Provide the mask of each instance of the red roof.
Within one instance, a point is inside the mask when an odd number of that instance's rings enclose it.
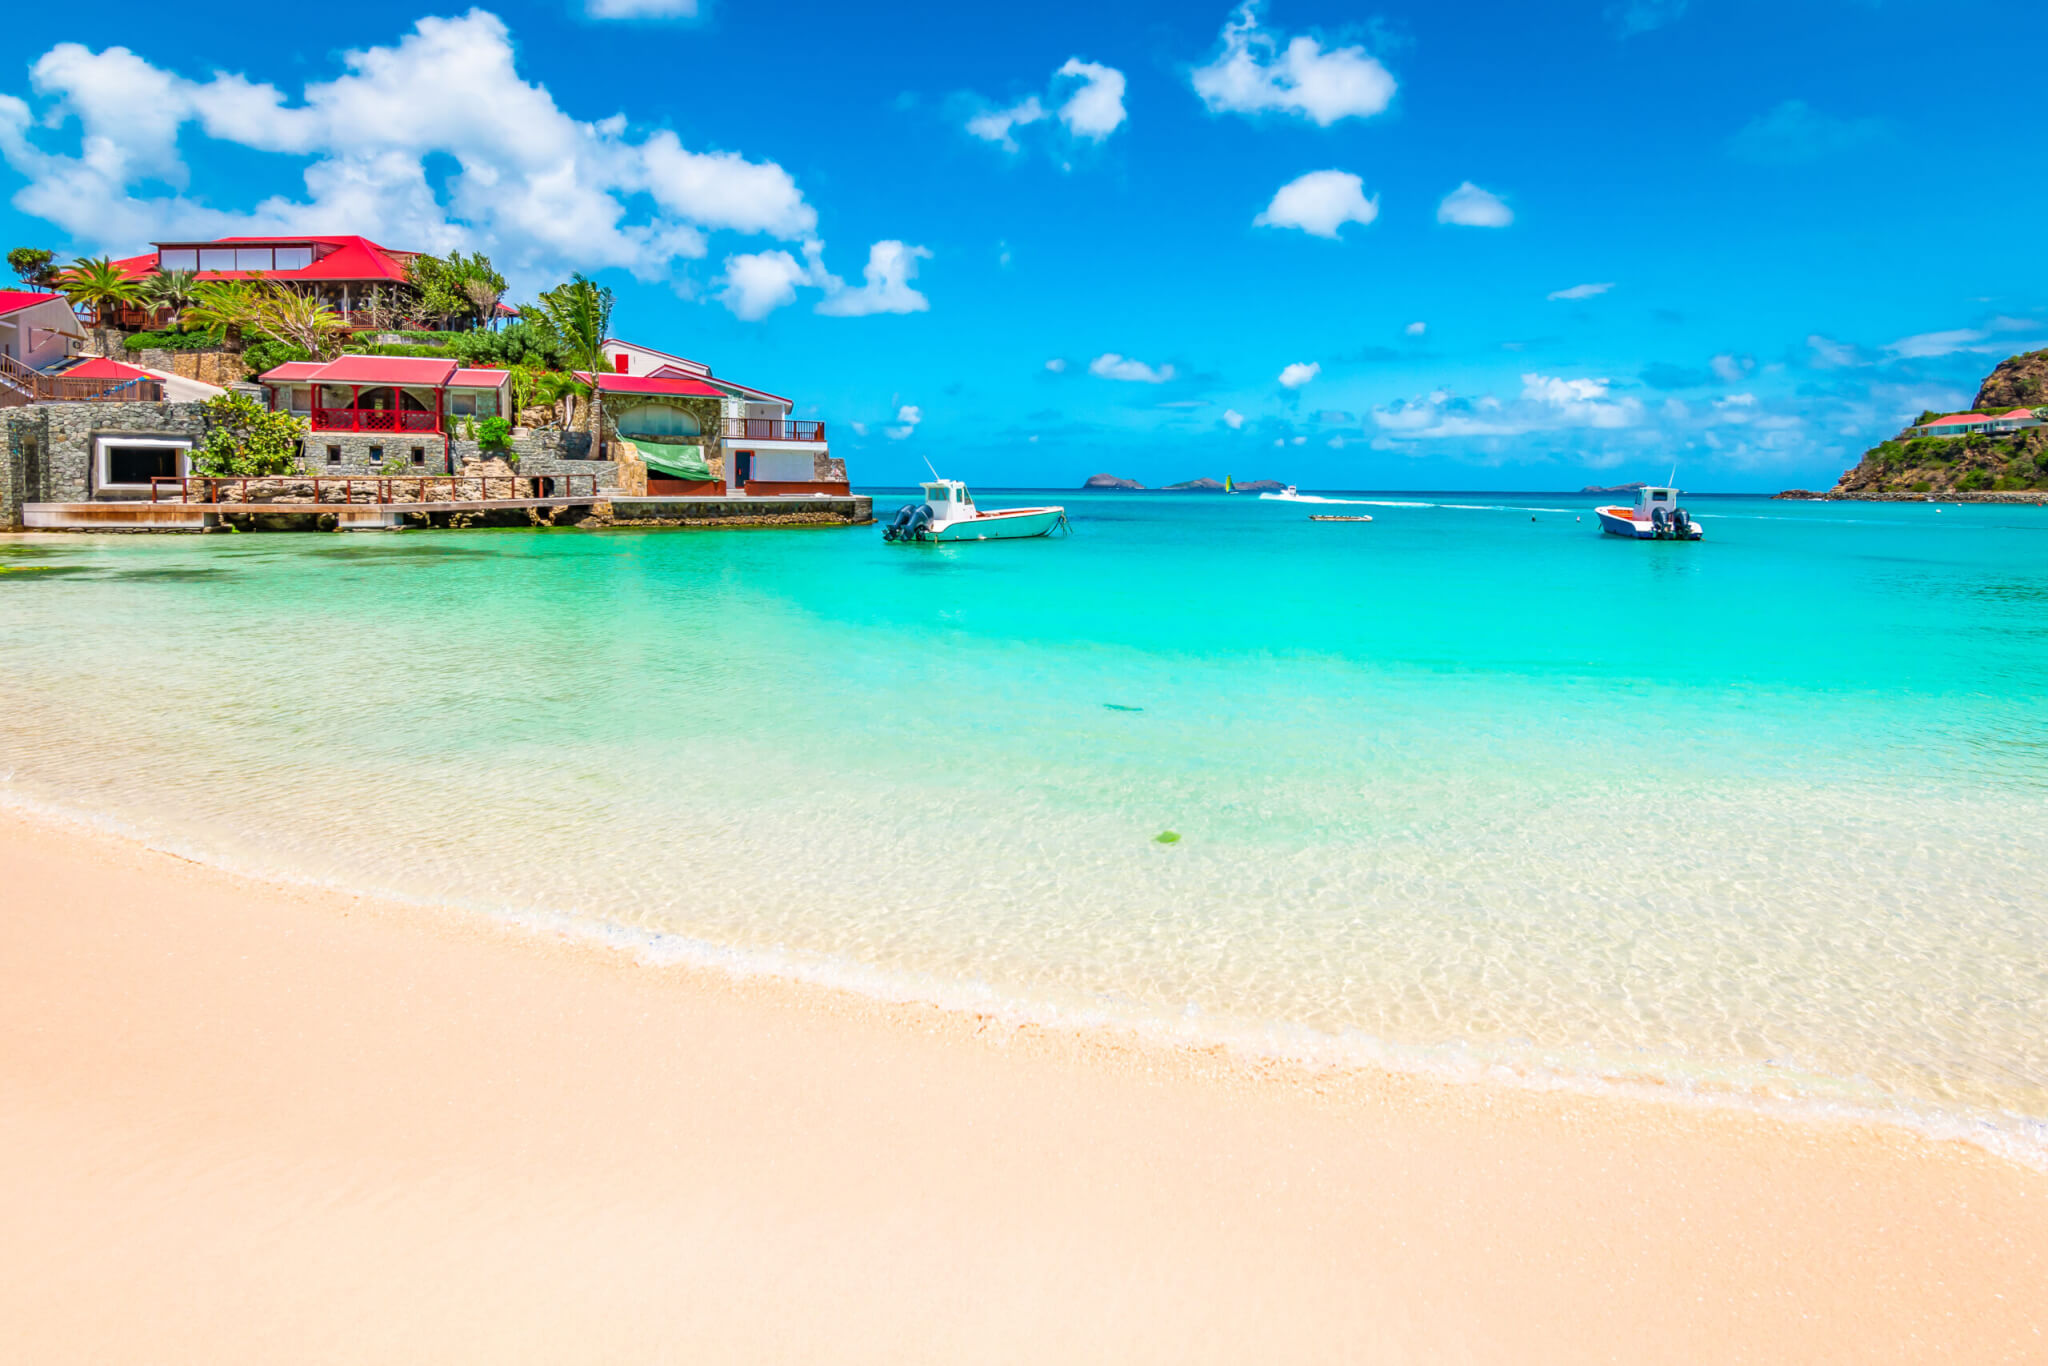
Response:
[[[360,236],[277,236],[269,237],[225,237],[197,243],[168,243],[172,246],[235,245],[329,245],[335,248],[303,269],[262,272],[263,278],[296,281],[362,281],[396,283],[408,279],[403,253],[396,253]],[[145,277],[157,273],[157,252],[152,252],[112,262],[130,276]],[[196,273],[199,280],[252,279],[256,272],[205,270]]]
[[[724,397],[724,391],[700,379],[685,377],[661,377],[622,375],[606,372],[599,376],[598,388],[605,393],[646,394],[681,396]],[[587,383],[592,379],[589,372],[579,371],[577,377]]]
[[[69,367],[61,372],[61,378],[126,379],[148,378],[153,377],[148,371],[103,357],[93,357],[75,366]]]
[[[470,369],[458,369],[447,382],[451,386],[466,387],[501,387],[509,378],[509,371],[495,368],[472,368]]]
[[[328,363],[289,362],[259,377],[260,382],[271,384],[282,382],[315,382],[324,384],[446,386],[458,369],[455,362],[444,358],[344,355]]]
[[[2009,419],[2017,418],[2022,419],[2032,418],[2035,410],[2028,408],[2016,408],[2000,415],[2002,418]]]
[[[63,300],[62,294],[17,290],[0,290],[0,317],[5,315],[38,305]]]
[[[1933,427],[1947,425],[1974,425],[1983,424],[1993,420],[1990,415],[1975,413],[1962,413],[1948,415],[1920,425],[1924,427]]]

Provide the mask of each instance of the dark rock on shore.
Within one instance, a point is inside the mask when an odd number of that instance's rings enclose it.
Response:
[[[1146,487],[1137,481],[1118,477],[1105,473],[1099,473],[1089,477],[1081,486],[1083,490],[1115,490],[1142,491]]]

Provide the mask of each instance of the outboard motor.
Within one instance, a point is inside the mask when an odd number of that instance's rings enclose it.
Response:
[[[932,519],[932,515],[928,504],[920,503],[903,505],[884,531],[885,541],[909,541],[919,539]]]
[[[906,504],[899,508],[893,519],[884,529],[884,538],[888,541],[894,541],[900,538],[902,533],[909,523],[916,505]]]
[[[1661,506],[1654,506],[1651,511],[1651,518],[1654,536],[1658,538],[1666,538],[1671,534],[1670,525],[1670,520],[1665,508]]]
[[[1672,517],[1673,527],[1678,536],[1682,538],[1689,537],[1691,530],[1691,522],[1688,514],[1681,506],[1673,509]]]

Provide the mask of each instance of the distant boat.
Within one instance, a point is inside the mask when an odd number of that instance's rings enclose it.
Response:
[[[1224,492],[1228,494],[1236,491],[1233,485],[1231,474],[1226,473],[1224,480]]]
[[[960,481],[938,479],[920,486],[926,498],[921,502],[904,505],[884,529],[884,539],[893,542],[941,542],[1044,537],[1067,524],[1063,506],[1028,507],[984,512],[977,509],[966,485]]]
[[[1370,522],[1374,520],[1372,516],[1367,515],[1309,514],[1309,520],[1323,522]]]
[[[1600,506],[1595,509],[1604,533],[1626,538],[1697,541],[1702,538],[1702,530],[1678,503],[1679,490],[1668,487],[1645,486],[1639,489],[1636,506],[1632,509],[1618,505]]]
[[[1264,492],[1259,495],[1262,500],[1289,501],[1302,501],[1297,486],[1287,484],[1281,492]]]

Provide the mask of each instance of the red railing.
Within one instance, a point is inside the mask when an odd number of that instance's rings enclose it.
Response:
[[[367,492],[360,505],[517,501],[545,498],[577,498],[580,480],[593,500],[599,495],[598,474],[516,475],[474,473],[463,475],[316,476],[223,477],[213,476],[153,476],[150,501],[221,505],[223,489],[238,490],[240,504],[288,511],[318,505],[359,505],[358,489]],[[252,497],[252,483],[258,495],[311,485],[311,503]],[[159,486],[176,486],[176,498],[159,497]],[[429,491],[440,491],[442,496],[429,499]],[[498,498],[492,496],[494,489],[503,489]]]
[[[826,439],[824,423],[755,418],[728,419],[725,431],[725,439],[763,440],[824,443]]]
[[[90,401],[95,402],[135,401],[162,401],[162,384],[153,378],[137,377],[129,379],[74,377],[37,371],[10,356],[0,355],[0,384],[19,393],[34,402]]]
[[[440,432],[439,415],[433,412],[393,409],[369,409],[325,407],[314,407],[311,416],[312,431],[410,432],[435,433]]]

